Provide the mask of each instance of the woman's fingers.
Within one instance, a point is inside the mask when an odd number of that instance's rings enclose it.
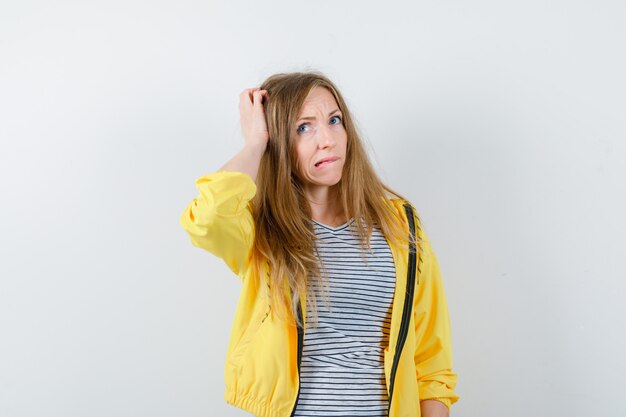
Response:
[[[263,99],[268,97],[268,90],[262,90],[258,87],[244,89],[240,95],[240,118],[243,134],[247,144],[248,142],[259,143],[266,143],[269,138],[263,105]]]
[[[262,107],[262,103],[263,97],[266,92],[266,90],[257,90],[253,92],[253,104],[257,109],[261,107]]]
[[[267,90],[261,90],[257,87],[258,88],[253,88],[245,89],[240,95],[240,109],[249,109],[253,107],[258,110],[258,109],[262,108],[263,100],[267,98],[268,94]]]
[[[252,103],[253,101],[253,96],[256,91],[260,91],[260,87],[255,87],[251,88],[248,88],[243,90],[240,94],[240,100],[245,102]]]

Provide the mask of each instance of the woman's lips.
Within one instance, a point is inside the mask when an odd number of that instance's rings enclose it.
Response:
[[[316,168],[320,169],[324,167],[333,163],[335,161],[325,161],[323,162],[322,162],[317,165],[316,164]]]
[[[315,166],[318,169],[320,169],[324,167],[333,163],[339,159],[338,157],[333,157],[331,158],[325,159],[320,162],[316,163]]]

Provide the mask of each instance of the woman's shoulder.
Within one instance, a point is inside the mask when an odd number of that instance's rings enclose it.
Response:
[[[398,197],[394,197],[392,198],[387,198],[387,200],[392,207],[393,207],[399,212],[406,215],[406,207],[410,207],[415,214],[417,214],[417,210],[416,210],[414,205],[409,201],[403,198]]]
[[[397,215],[405,221],[407,221],[410,214],[412,214],[417,230],[418,237],[422,240],[425,236],[422,223],[421,218],[418,211],[415,207],[410,201],[403,198],[398,197],[388,198],[389,203],[395,210]]]

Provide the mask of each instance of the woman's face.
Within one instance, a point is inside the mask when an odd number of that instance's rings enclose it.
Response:
[[[305,181],[305,188],[311,190],[316,188],[333,186],[340,181],[345,160],[347,143],[347,135],[343,123],[342,114],[332,94],[326,89],[322,87],[314,87],[309,93],[303,104],[295,126],[295,137],[294,144],[297,160],[297,169],[301,179]]]

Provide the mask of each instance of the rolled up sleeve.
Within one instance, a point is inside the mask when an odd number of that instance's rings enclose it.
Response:
[[[222,259],[235,274],[242,277],[248,264],[248,259],[254,239],[254,232],[253,221],[249,203],[256,193],[256,185],[250,176],[242,172],[218,171],[213,173],[202,176],[194,182],[199,193],[185,208],[180,218],[180,223],[190,236],[192,244],[209,252]]]
[[[445,404],[448,408],[460,398],[454,391],[458,376],[452,370],[452,352],[449,314],[441,274],[436,256],[425,233],[422,230],[420,235],[422,240],[420,244],[421,255],[418,267],[419,273],[414,311],[416,338],[417,342],[414,356],[420,400],[437,400]]]

